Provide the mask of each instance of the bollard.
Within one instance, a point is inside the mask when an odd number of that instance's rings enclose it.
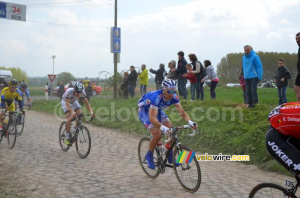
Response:
[[[48,87],[49,86],[45,85],[45,99],[48,100]]]

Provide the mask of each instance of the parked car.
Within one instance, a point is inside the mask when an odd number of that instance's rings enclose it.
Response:
[[[227,82],[226,87],[240,87],[240,84],[238,83],[228,83]]]

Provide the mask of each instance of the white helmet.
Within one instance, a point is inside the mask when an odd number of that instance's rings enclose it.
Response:
[[[177,85],[176,81],[175,81],[172,79],[167,79],[166,81],[165,79],[162,83],[162,89],[169,90],[173,90],[173,91],[177,90]]]

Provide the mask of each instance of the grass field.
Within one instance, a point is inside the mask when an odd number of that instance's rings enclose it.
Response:
[[[250,162],[245,163],[255,164],[265,170],[270,170],[279,172],[288,173],[279,164],[270,157],[265,148],[265,134],[269,125],[267,117],[272,109],[278,105],[277,89],[272,88],[258,89],[259,104],[253,109],[243,108],[242,88],[222,88],[218,87],[216,90],[217,96],[217,100],[211,100],[208,89],[205,90],[205,101],[200,101],[190,102],[190,100],[181,100],[181,104],[194,121],[198,122],[199,128],[199,134],[192,138],[188,137],[186,133],[182,133],[180,140],[193,149],[200,152],[208,152],[212,154],[250,155]],[[93,123],[99,126],[116,129],[126,132],[133,133],[140,135],[149,135],[140,122],[137,113],[137,102],[139,97],[132,98],[125,100],[120,98],[115,100],[95,97],[97,98],[92,98],[90,102],[94,110],[97,115],[97,119]],[[59,112],[63,116],[60,105],[57,101],[50,102],[42,100],[33,102],[33,110],[46,112],[52,114]],[[174,110],[174,108],[170,108],[165,111],[175,126],[185,124]],[[292,88],[287,88],[287,94],[288,102],[297,101]]]

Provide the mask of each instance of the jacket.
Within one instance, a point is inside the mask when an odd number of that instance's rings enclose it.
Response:
[[[128,86],[132,86],[136,87],[136,86],[137,76],[138,78],[136,70],[133,70],[128,76]]]
[[[163,68],[161,68],[157,70],[150,69],[150,71],[151,73],[156,74],[155,77],[155,83],[160,84],[161,84],[164,79],[165,73],[165,69]]]
[[[176,78],[176,72],[172,72],[171,69],[170,69],[167,75],[168,75],[167,78],[170,79],[171,79],[175,80]]]
[[[298,73],[300,73],[300,47],[299,45],[298,54],[298,58],[297,65]]]
[[[243,67],[244,80],[245,79],[259,78],[257,79],[260,81],[262,80],[263,72],[263,68],[262,63],[259,56],[256,54],[254,50],[253,50],[247,55],[245,54],[242,59]]]
[[[146,67],[140,74],[139,76],[138,74],[138,78],[140,79],[140,84],[143,85],[148,85],[148,71]]]
[[[274,79],[276,79],[276,86],[280,88],[283,87],[287,86],[288,84],[287,78],[288,79],[292,78],[291,77],[291,74],[290,73],[285,66],[281,66],[283,67],[279,67],[276,72],[276,75]],[[282,78],[284,78],[284,82],[281,81]]]
[[[175,72],[176,76],[175,77],[182,80],[183,79],[185,79],[182,75],[186,73],[187,73],[187,71],[186,66],[187,62],[184,57],[182,59],[178,60],[178,66],[176,70],[175,69],[176,74]]]
[[[206,68],[207,76],[203,79],[207,80],[210,79],[212,81],[216,79],[218,79],[216,72],[214,71],[214,67],[211,65]]]
[[[191,73],[188,73],[186,77],[188,79],[189,79],[191,84],[193,84],[197,83],[196,75]]]
[[[207,73],[205,69],[201,63],[200,61],[196,60],[192,62],[194,72],[193,72],[195,75],[197,80],[201,80],[208,75],[207,74]],[[197,66],[197,62],[198,64],[198,69]]]

